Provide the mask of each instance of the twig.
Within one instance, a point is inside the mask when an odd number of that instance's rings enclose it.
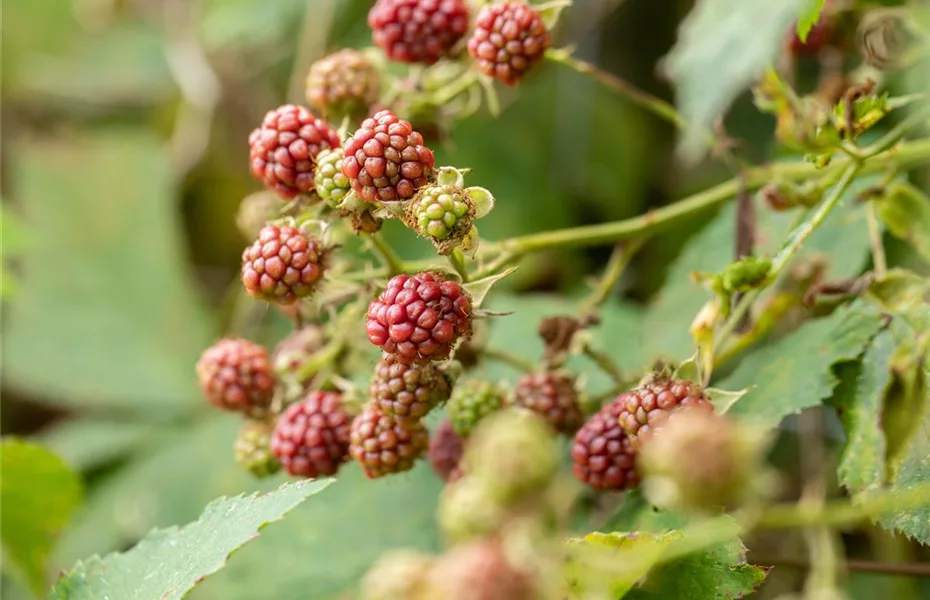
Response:
[[[366,234],[366,238],[370,241],[372,246],[380,258],[383,265],[387,271],[387,275],[392,276],[404,272],[404,264],[402,260],[393,249],[383,238],[379,233],[374,233],[370,234]]]
[[[633,257],[646,241],[645,237],[632,240],[626,244],[617,244],[613,250],[602,277],[589,297],[583,300],[580,307],[582,316],[594,311],[608,300],[619,279],[623,274]]]
[[[873,260],[873,266],[876,276],[880,278],[884,276],[887,270],[887,263],[883,243],[881,230],[876,212],[876,206],[874,202],[869,202],[866,207],[866,214],[869,236]]]
[[[930,563],[892,563],[855,559],[847,559],[839,565],[846,570],[852,571],[891,575],[899,575],[921,577],[930,577]],[[800,569],[808,569],[812,566],[806,559],[794,557],[777,557],[757,556],[751,552],[749,559],[755,564],[786,567]]]
[[[518,356],[500,349],[492,348],[483,348],[480,353],[484,358],[502,363],[522,372],[529,373],[536,370],[536,365],[529,361]]]

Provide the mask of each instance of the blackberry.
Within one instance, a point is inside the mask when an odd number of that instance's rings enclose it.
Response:
[[[402,62],[432,64],[448,54],[467,31],[469,18],[465,0],[378,0],[368,14],[368,23],[372,30],[373,40],[391,60]]]
[[[266,225],[261,231],[256,241],[244,250],[242,257],[241,278],[247,292],[254,298],[290,305],[299,298],[310,295],[320,285],[326,266],[326,252],[321,242],[291,226]]]
[[[449,357],[457,340],[469,334],[471,323],[471,301],[469,296],[457,282],[445,279],[438,273],[422,272],[414,275],[400,274],[389,280],[386,288],[369,306],[367,315],[366,332],[371,343],[382,348],[386,353],[394,354],[399,362],[420,363],[443,360]]]
[[[634,389],[620,395],[616,400],[621,406],[617,421],[627,434],[633,447],[639,449],[653,432],[657,428],[667,421],[670,415],[682,408],[689,407],[712,413],[713,407],[709,397],[700,385],[686,380],[675,380],[657,374],[648,381]]]
[[[583,419],[573,378],[564,374],[553,372],[541,372],[524,375],[515,386],[513,404],[533,411],[543,416],[556,431],[569,434],[574,433],[582,423]]]
[[[536,584],[530,574],[518,568],[508,559],[500,540],[492,537],[472,541],[455,547],[437,560],[430,572],[428,580],[428,588],[435,598],[454,600],[532,600],[539,597]]]
[[[269,356],[264,347],[244,339],[232,339],[227,338],[219,341],[204,351],[195,367],[199,384],[206,398],[213,404],[225,410],[236,411],[255,417],[264,415],[272,401],[275,390],[275,377]]]
[[[349,178],[353,189],[362,200],[369,202],[406,200],[413,197],[417,190],[427,184],[432,174],[435,159],[432,151],[425,146],[422,135],[414,130],[409,122],[401,119],[389,110],[382,110],[362,122],[361,126],[344,145],[343,174]]]
[[[379,73],[374,64],[362,53],[353,49],[344,49],[327,56],[313,63],[307,76],[305,93],[309,105],[328,117],[339,119],[346,116],[355,117],[364,116],[368,109],[377,101],[380,88]]]
[[[238,464],[257,478],[263,478],[277,473],[281,469],[281,464],[271,451],[270,442],[273,430],[272,424],[263,420],[250,420],[243,426],[238,435],[234,447],[235,457]]]
[[[281,462],[289,475],[312,478],[336,474],[342,463],[347,459],[350,440],[351,417],[342,407],[341,398],[338,393],[325,391],[311,391],[302,400],[287,407],[278,420],[271,441],[271,449]]]
[[[332,150],[325,150],[317,156],[317,166],[315,174],[315,191],[325,203],[332,208],[337,209],[352,189],[348,178],[342,173],[343,154],[341,148]]]
[[[377,364],[370,386],[370,397],[373,404],[377,405],[385,415],[392,416],[402,421],[411,420],[416,421],[422,418],[434,407],[448,399],[450,392],[449,380],[432,364],[415,365],[402,362],[393,354],[385,354]]]
[[[423,596],[426,577],[434,561],[433,557],[414,550],[394,550],[377,560],[362,579],[359,600],[428,600]]]
[[[621,401],[615,400],[605,405],[580,428],[575,436],[571,451],[573,463],[573,473],[578,480],[598,490],[620,491],[637,486],[640,480],[636,467],[636,452],[633,448],[627,435],[619,425],[619,417],[623,409]]]
[[[426,452],[429,442],[429,433],[420,422],[401,422],[393,417],[386,415],[376,406],[369,404],[352,422],[350,454],[359,463],[368,478],[377,478],[390,474],[410,470],[416,461]]]
[[[467,437],[481,420],[504,407],[507,396],[507,390],[501,386],[487,381],[472,379],[457,382],[447,407],[454,432],[463,437]]]
[[[526,72],[541,60],[550,43],[550,37],[542,18],[535,9],[523,2],[517,1],[506,1],[483,6],[476,19],[473,32],[467,44],[468,51],[477,62],[480,70],[487,75],[495,78],[508,85],[516,85],[524,76]]]
[[[281,216],[283,205],[282,201],[275,193],[268,190],[264,190],[247,195],[241,202],[236,217],[236,224],[239,230],[245,238],[250,240],[256,238],[263,227],[269,222]]]
[[[452,185],[431,185],[421,189],[407,207],[405,222],[421,236],[429,239],[441,254],[449,254],[471,230],[475,209],[474,204],[465,189]]]
[[[454,430],[450,421],[445,419],[431,435],[428,451],[428,457],[433,470],[445,481],[455,481],[461,477],[460,463],[463,452],[463,440]]]
[[[251,173],[280,196],[287,199],[314,190],[315,158],[322,150],[341,146],[338,133],[323,120],[317,117],[306,108],[295,105],[285,105],[267,113],[260,127],[253,130],[249,137]]]

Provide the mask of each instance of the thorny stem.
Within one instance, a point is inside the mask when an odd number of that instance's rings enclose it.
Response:
[[[403,261],[394,250],[383,238],[379,233],[366,234],[366,236],[381,259],[384,266],[387,270],[387,275],[392,276],[404,272],[405,268]]]
[[[874,202],[869,202],[866,207],[866,216],[873,261],[873,267],[875,274],[878,278],[883,278],[887,270],[887,263],[882,238],[882,234],[877,215],[877,210]]]
[[[748,190],[754,190],[776,178],[789,182],[807,180],[819,174],[828,179],[856,163],[848,159],[836,159],[828,168],[818,169],[813,165],[803,162],[781,163],[748,169],[742,175],[687,197],[677,202],[636,217],[605,223],[554,230],[510,238],[496,242],[483,243],[479,250],[481,256],[500,255],[491,265],[501,269],[505,258],[508,264],[528,253],[554,248],[594,246],[655,234],[706,211],[714,209],[735,197],[743,181]],[[904,143],[900,146],[863,163],[859,169],[859,175],[880,172],[893,164],[901,170],[906,170],[930,161],[930,139],[922,139]],[[435,264],[432,260],[401,262],[402,271],[409,272],[425,269]],[[382,270],[347,274],[346,280],[365,280],[386,275],[386,271]],[[491,274],[488,267],[479,272],[483,275]]]
[[[863,167],[862,163],[852,162],[847,164],[839,181],[832,189],[829,196],[823,200],[810,218],[804,222],[790,234],[788,243],[775,257],[772,262],[772,267],[767,279],[772,282],[781,274],[800,249],[803,244],[810,236],[824,221],[829,214],[838,204],[847,188]],[[737,325],[748,312],[751,306],[761,293],[761,289],[753,289],[746,293],[737,304],[716,339],[715,346],[719,349],[735,329]]]
[[[617,244],[614,248],[601,279],[591,295],[583,301],[580,308],[583,315],[594,311],[608,300],[618,281],[625,271],[631,260],[647,239],[643,237],[632,241],[627,244]]]

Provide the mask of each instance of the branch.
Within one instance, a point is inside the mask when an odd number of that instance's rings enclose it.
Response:
[[[890,575],[900,575],[920,577],[930,577],[930,563],[891,563],[875,561],[854,559],[847,559],[839,565],[847,571],[863,572]],[[775,557],[757,556],[753,553],[749,558],[754,564],[778,566],[807,570],[811,567],[810,563],[805,559],[793,557]]]

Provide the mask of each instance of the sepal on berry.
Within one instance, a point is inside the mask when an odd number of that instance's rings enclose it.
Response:
[[[428,239],[441,255],[448,255],[461,245],[463,240],[472,229],[472,220],[476,212],[473,201],[465,189],[456,185],[432,185],[420,189],[416,197],[407,204],[404,220],[407,225],[417,231],[419,235]]]

